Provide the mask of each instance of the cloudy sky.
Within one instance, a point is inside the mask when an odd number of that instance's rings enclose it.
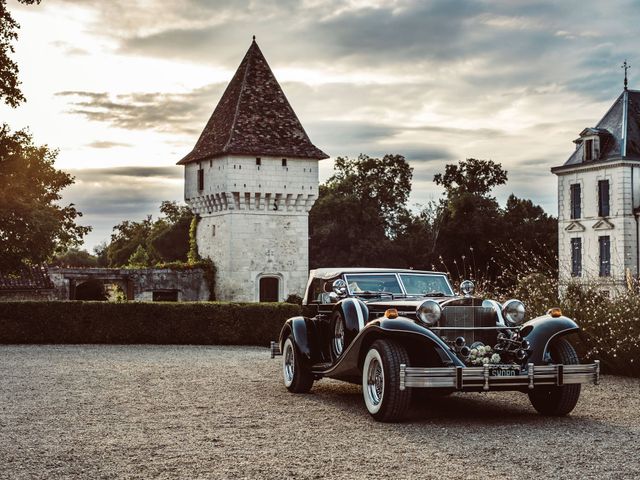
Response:
[[[495,192],[502,202],[512,192],[542,205],[550,213],[556,214],[556,180],[548,169],[567,160],[580,129],[595,125],[622,89],[622,60],[632,63],[630,87],[637,86],[633,73],[640,70],[640,3],[633,0],[584,1],[443,0],[439,1],[313,0],[300,1],[138,0],[44,0],[40,6],[23,6],[11,0],[7,3],[22,26],[15,54],[28,103],[14,110],[0,105],[0,116],[15,129],[29,126],[37,142],[59,148],[58,167],[74,173],[77,183],[66,191],[65,201],[74,202],[85,215],[82,221],[95,227],[85,244],[89,248],[108,238],[113,225],[125,219],[139,220],[149,213],[157,214],[161,200],[182,200],[182,169],[174,164],[189,152],[254,36],[313,142],[331,156],[403,154],[414,168],[412,203],[424,203],[441,195],[431,180],[446,164],[470,157],[493,159],[509,170],[509,184]],[[321,182],[331,174],[333,160],[324,160],[320,169]]]

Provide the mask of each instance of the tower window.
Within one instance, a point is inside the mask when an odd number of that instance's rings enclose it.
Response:
[[[215,237],[216,233],[216,227],[214,224],[212,227],[212,237]]]
[[[286,158],[282,158],[282,166],[285,167],[287,166],[287,160]]]
[[[238,169],[241,169],[243,167],[240,165],[239,164]]]
[[[600,180],[598,183],[598,215],[601,217],[610,216],[609,191],[609,180]]]
[[[581,188],[580,184],[570,184],[570,204],[571,212],[570,219],[579,219],[581,216],[581,208],[580,204],[581,200]]]
[[[200,191],[204,190],[204,171],[201,167],[197,172],[197,176],[198,190]]]
[[[581,238],[571,238],[571,275],[575,277],[581,276],[582,270],[582,245]]]
[[[261,165],[261,157],[257,157],[256,160],[256,165],[259,166]]]
[[[599,239],[599,262],[600,266],[599,273],[600,276],[611,276],[610,253],[610,236],[600,236]]]

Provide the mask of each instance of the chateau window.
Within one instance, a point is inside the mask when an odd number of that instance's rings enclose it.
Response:
[[[286,158],[282,158],[282,166],[285,167],[287,166],[287,160]]]
[[[580,184],[570,184],[570,204],[571,212],[570,219],[579,219],[581,216],[581,188]]]
[[[609,180],[600,180],[598,183],[598,215],[601,217],[605,217],[610,215],[609,192]]]
[[[204,171],[201,167],[197,172],[197,176],[198,190],[200,191],[204,190]]]
[[[600,276],[611,276],[610,261],[610,236],[600,236],[599,239],[599,262],[600,266],[599,273]]]
[[[214,224],[212,227],[212,237],[215,237],[216,233],[216,227]]]
[[[261,165],[261,157],[257,157],[256,160],[256,165],[259,166]]]
[[[581,276],[582,270],[582,245],[581,238],[571,238],[571,275],[575,277]]]
[[[593,141],[594,140],[590,139],[585,141],[584,159],[585,161],[589,161],[593,160]]]

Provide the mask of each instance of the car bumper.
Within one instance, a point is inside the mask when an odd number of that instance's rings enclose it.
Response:
[[[505,390],[534,389],[540,386],[561,386],[571,384],[593,383],[598,385],[600,377],[600,362],[596,361],[591,364],[565,365],[538,365],[530,364],[517,375],[509,376],[492,376],[490,366],[486,365],[482,367],[442,367],[432,368],[410,367],[404,364],[400,364],[400,391],[409,388],[448,388],[473,391],[482,390],[487,391],[493,389]]]

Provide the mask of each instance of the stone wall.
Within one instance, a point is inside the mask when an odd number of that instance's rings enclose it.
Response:
[[[55,288],[55,298],[61,300],[75,299],[74,292],[75,288],[82,283],[92,279],[101,281],[106,284],[115,284],[120,286],[130,300],[143,301],[152,301],[155,293],[161,295],[165,293],[176,292],[178,301],[209,301],[209,288],[203,269],[187,269],[183,270],[165,269],[119,269],[97,268],[50,268],[49,274]]]

